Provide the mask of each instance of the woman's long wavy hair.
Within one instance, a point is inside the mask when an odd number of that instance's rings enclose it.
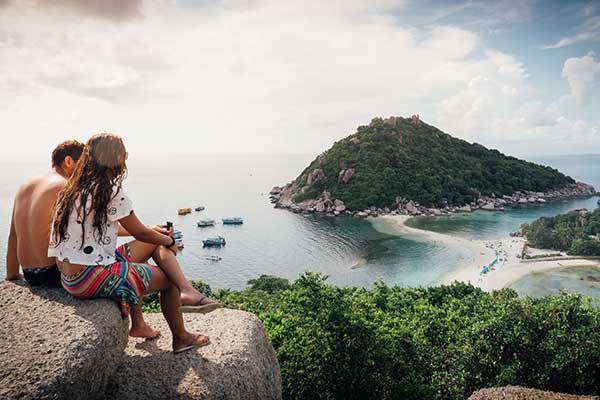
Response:
[[[108,134],[96,134],[89,139],[73,173],[64,189],[60,193],[55,204],[53,216],[54,242],[58,244],[67,236],[67,228],[70,215],[77,202],[77,217],[79,221],[84,221],[93,212],[93,226],[96,230],[96,238],[100,242],[106,233],[107,213],[108,204],[115,196],[114,187],[118,193],[121,189],[122,183],[126,176],[127,170],[126,163],[127,153],[122,140],[119,136]],[[83,233],[81,243],[82,247],[85,237],[85,228],[82,222]],[[92,199],[88,210],[88,199]]]

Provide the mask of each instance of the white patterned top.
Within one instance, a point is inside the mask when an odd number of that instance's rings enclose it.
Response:
[[[67,229],[64,240],[57,244],[54,238],[54,229],[52,229],[48,252],[48,257],[55,257],[60,261],[85,265],[108,265],[115,262],[115,253],[118,235],[118,220],[128,216],[133,212],[132,201],[121,188],[119,192],[113,188],[114,195],[108,206],[104,238],[98,238],[98,232],[93,226],[94,212],[89,213],[84,221],[76,214],[81,199],[77,199],[69,217]],[[88,198],[86,209],[91,209],[91,198]],[[82,243],[82,236],[85,229],[85,236]]]

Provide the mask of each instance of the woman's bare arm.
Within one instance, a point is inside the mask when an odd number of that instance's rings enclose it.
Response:
[[[119,237],[123,237],[132,236],[122,225],[119,221],[118,230],[118,235]]]
[[[119,220],[120,225],[124,228],[124,230],[136,239],[146,243],[168,246],[172,244],[173,242],[171,237],[146,226],[138,219],[133,211],[130,215]]]

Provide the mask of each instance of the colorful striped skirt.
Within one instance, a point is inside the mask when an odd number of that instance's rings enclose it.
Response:
[[[129,315],[131,306],[136,306],[147,289],[152,275],[152,270],[147,264],[131,262],[129,245],[124,244],[117,249],[115,254],[117,261],[109,265],[93,265],[85,267],[73,277],[62,276],[62,285],[66,291],[75,297],[82,299],[109,298],[118,302],[123,319],[127,319]]]

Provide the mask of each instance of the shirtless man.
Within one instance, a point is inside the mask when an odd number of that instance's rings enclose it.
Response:
[[[6,280],[15,280],[23,278],[32,286],[62,286],[60,272],[55,263],[55,257],[47,257],[52,214],[56,199],[72,174],[83,151],[84,144],[72,140],[59,144],[52,153],[52,172],[46,176],[35,178],[20,187],[15,197],[10,231],[8,243]],[[196,304],[192,306],[184,306],[185,311],[208,313],[222,306],[193,289],[185,278],[173,254],[168,249],[158,249],[154,246],[139,242],[139,259],[135,262],[145,262],[151,257],[182,289],[182,304]],[[133,329],[134,332],[148,330],[141,316],[141,308],[132,310],[132,318],[140,328]],[[121,228],[121,236],[131,236]],[[164,233],[167,233],[162,227],[153,227]],[[20,274],[19,265],[24,273]],[[158,331],[151,331],[152,336]]]
[[[55,263],[55,258],[47,256],[52,212],[57,196],[66,184],[67,180],[73,172],[85,145],[74,140],[70,140],[62,143],[56,147],[52,153],[52,171],[47,175],[35,178],[22,185],[17,192],[14,202],[6,260],[6,280],[14,280],[24,278],[31,286],[61,286],[60,273]],[[23,271],[23,276],[19,270],[19,265]]]

